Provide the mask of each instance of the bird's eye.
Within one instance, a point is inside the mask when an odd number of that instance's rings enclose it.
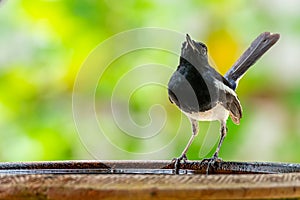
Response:
[[[206,55],[207,54],[207,50],[204,46],[202,49],[201,47],[201,53],[202,55]]]

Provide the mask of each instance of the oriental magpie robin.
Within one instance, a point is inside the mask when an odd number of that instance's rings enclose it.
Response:
[[[180,162],[187,160],[186,154],[188,150],[199,130],[198,121],[220,121],[221,127],[220,131],[221,135],[217,148],[212,158],[204,159],[209,161],[208,168],[211,163],[219,160],[218,156],[220,148],[227,133],[227,129],[226,122],[229,116],[235,124],[239,124],[242,116],[242,110],[240,102],[235,91],[239,80],[250,67],[271,47],[277,42],[280,36],[279,34],[273,34],[268,32],[264,32],[257,37],[251,44],[251,45],[233,65],[224,76],[223,76],[208,64],[207,49],[206,44],[192,40],[187,33],[186,40],[182,43],[181,54],[178,67],[171,77],[168,84],[168,92],[170,101],[178,106],[181,111],[190,119],[192,126],[192,135],[182,153],[180,157],[175,159],[175,168],[177,173]]]

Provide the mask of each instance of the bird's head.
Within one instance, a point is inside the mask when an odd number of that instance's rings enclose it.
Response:
[[[183,58],[195,66],[204,65],[208,64],[207,49],[206,45],[200,42],[197,42],[191,39],[191,38],[187,33],[186,36],[186,40],[187,41],[183,42],[181,50],[181,57]]]

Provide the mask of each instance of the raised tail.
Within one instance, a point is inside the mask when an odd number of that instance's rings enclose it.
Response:
[[[264,32],[259,35],[251,44],[251,45],[234,64],[227,72],[224,76],[227,80],[232,86],[232,89],[236,89],[239,80],[249,68],[251,66],[269,49],[277,42],[280,36],[279,34],[273,34],[269,32]]]

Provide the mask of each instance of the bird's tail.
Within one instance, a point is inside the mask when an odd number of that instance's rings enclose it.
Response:
[[[269,49],[277,42],[280,36],[279,34],[273,34],[269,32],[265,32],[261,34],[251,43],[251,45],[234,64],[228,71],[224,76],[227,80],[232,86],[233,89],[236,89],[239,80],[249,68],[251,66]]]

